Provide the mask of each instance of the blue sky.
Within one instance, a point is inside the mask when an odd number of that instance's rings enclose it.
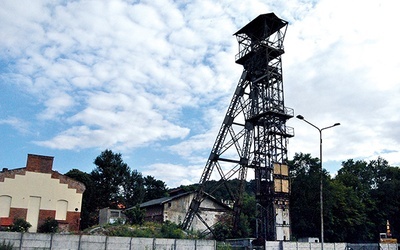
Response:
[[[380,156],[396,167],[400,164],[400,118],[398,110],[400,106],[400,51],[396,17],[400,4],[395,1],[331,0],[310,1],[304,0],[270,1],[261,0],[239,1],[187,0],[127,1],[120,0],[104,1],[21,1],[4,0],[0,7],[0,144],[0,167],[16,168],[25,166],[27,153],[55,156],[54,169],[62,173],[74,168],[89,172],[94,168],[93,161],[103,150],[109,149],[122,154],[124,160],[131,168],[165,181],[170,187],[197,182],[203,169],[242,70],[234,61],[238,48],[234,33],[260,14],[272,12],[289,22],[283,58],[285,103],[318,127],[324,127],[340,121],[341,126],[324,131],[324,165],[334,175],[342,161],[349,159],[375,159]],[[319,156],[318,131],[294,117],[287,125],[295,128],[295,137],[289,141],[289,158],[297,152],[310,153],[315,157]]]

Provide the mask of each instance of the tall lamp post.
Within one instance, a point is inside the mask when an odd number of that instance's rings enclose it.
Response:
[[[305,119],[302,115],[298,115],[295,117],[301,120],[302,120],[318,130],[319,131],[320,139],[320,212],[321,232],[321,249],[323,250],[324,248],[324,229],[323,210],[323,175],[322,156],[322,131],[340,125],[340,123],[336,123],[330,126],[322,128],[321,129]]]

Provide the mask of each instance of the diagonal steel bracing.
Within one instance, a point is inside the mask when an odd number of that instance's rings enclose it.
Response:
[[[213,228],[202,216],[200,207],[206,196],[223,185],[233,202],[233,228],[238,229],[245,185],[249,168],[254,170],[254,180],[256,184],[257,216],[257,237],[273,240],[290,240],[289,203],[289,183],[287,161],[287,140],[294,135],[292,128],[286,126],[286,121],[293,117],[293,110],[284,106],[284,98],[281,55],[284,53],[283,44],[287,26],[287,22],[278,18],[275,14],[270,13],[259,16],[234,34],[239,42],[239,52],[236,56],[236,63],[243,65],[243,71],[206,164],[199,182],[199,185],[182,225],[184,229],[189,229],[195,217],[200,219],[212,233]],[[240,184],[232,190],[227,184],[227,180],[237,179]],[[206,184],[211,178],[219,180],[214,187],[205,190]]]

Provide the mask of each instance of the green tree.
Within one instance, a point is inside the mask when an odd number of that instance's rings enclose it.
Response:
[[[138,205],[139,204],[143,202],[145,194],[144,179],[141,174],[137,170],[133,170],[129,176],[124,180],[123,187],[123,194],[125,202],[127,208]]]
[[[309,237],[318,237],[320,234],[320,186],[320,167],[318,158],[314,158],[309,154],[296,153],[292,161],[289,161],[289,165],[291,182],[291,186],[290,205],[292,234],[294,238]],[[327,177],[325,171],[324,173],[325,180]]]
[[[86,188],[82,198],[81,218],[80,227],[81,230],[89,227],[98,223],[98,213],[97,208],[94,204],[94,199],[95,191],[93,181],[90,174],[81,171],[77,169],[73,169],[68,171],[65,175],[78,181],[84,184]]]
[[[150,176],[146,176],[144,179],[144,187],[145,193],[143,202],[147,201],[168,196],[168,190],[166,185],[163,181],[155,179],[154,177]]]
[[[327,195],[324,198],[324,205],[325,215],[324,219],[325,227],[324,226],[325,240],[328,242],[359,242],[367,240],[364,233],[367,228],[368,222],[365,205],[361,201],[354,190],[350,187],[346,187],[341,181],[333,180],[328,184],[330,185],[325,187]]]
[[[121,154],[117,153],[114,153],[110,150],[104,150],[94,161],[94,163],[97,167],[91,172],[91,176],[93,181],[96,192],[94,199],[94,204],[96,208],[105,208],[103,207],[117,208],[119,204],[126,205],[125,197],[128,195],[124,191],[124,185],[126,186],[128,181],[131,176],[131,172],[129,166],[125,163],[123,161]]]
[[[393,237],[399,239],[400,237],[400,216],[399,218],[400,210],[400,168],[387,166],[381,173],[381,178],[377,182],[377,188],[370,191],[372,198],[376,201],[377,207],[377,212],[375,216],[375,222],[377,230],[380,232],[386,232],[386,220],[389,220]],[[378,164],[375,160],[372,164]],[[374,232],[376,234],[379,232]]]
[[[239,227],[237,232],[234,232],[231,234],[241,238],[254,237],[255,237],[256,219],[256,200],[254,194],[250,194],[246,192],[246,193],[243,194],[243,199],[242,212],[240,216],[240,218]]]
[[[347,241],[352,242],[368,242],[377,241],[378,239],[379,230],[376,228],[376,224],[379,220],[379,211],[377,207],[378,202],[372,195],[372,190],[376,189],[380,180],[381,180],[383,171],[386,167],[386,162],[379,158],[378,161],[372,161],[368,164],[366,161],[360,160],[354,161],[352,158],[342,163],[342,166],[334,180],[341,183],[346,187],[350,188],[353,194],[357,197],[358,201],[361,205],[355,205],[353,208],[360,217],[364,218],[362,224],[358,227],[355,225],[350,225],[353,223],[348,223],[348,226],[357,230],[356,234],[347,235]]]

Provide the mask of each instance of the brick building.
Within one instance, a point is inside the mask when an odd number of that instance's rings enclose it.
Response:
[[[38,226],[40,226],[46,218],[54,218],[59,222],[60,228],[64,231],[79,231],[79,226],[82,200],[82,196],[85,189],[84,184],[52,170],[53,162],[53,157],[29,154],[28,156],[26,167],[12,170],[4,169],[0,172],[0,226],[6,226],[13,222],[13,218],[22,218],[29,222],[32,226],[28,232],[37,232]]]

